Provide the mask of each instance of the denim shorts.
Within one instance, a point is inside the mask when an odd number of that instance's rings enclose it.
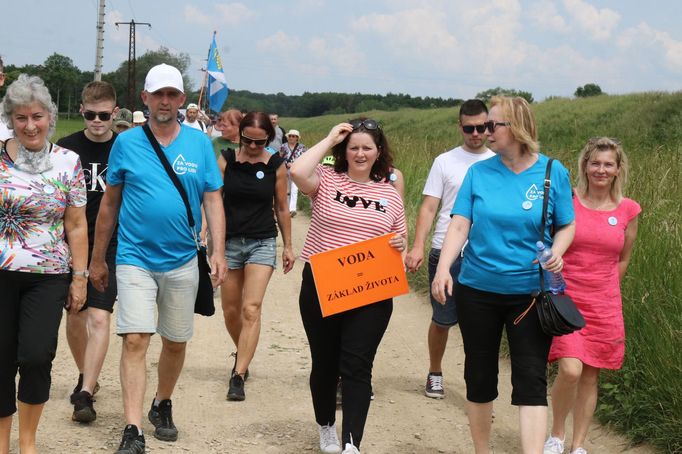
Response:
[[[168,340],[176,342],[187,342],[193,335],[194,306],[198,288],[199,275],[196,256],[185,264],[175,269],[165,272],[153,272],[134,265],[118,265],[116,269],[118,292],[118,303],[116,329],[118,335],[134,333],[157,333]],[[158,323],[155,317],[158,309]]]
[[[450,327],[456,325],[458,320],[456,310],[455,295],[446,296],[446,301],[444,305],[440,304],[433,296],[431,292],[431,285],[434,279],[441,251],[440,249],[431,249],[428,259],[429,289],[430,299],[433,311],[432,320],[436,325],[443,327]],[[453,281],[453,293],[458,280],[458,276],[460,271],[462,258],[460,254],[450,267],[450,271]]]
[[[232,237],[227,240],[225,248],[225,255],[227,263],[229,269],[242,269],[248,264],[257,264],[269,266],[276,269],[276,237],[261,239],[255,239],[243,237]]]

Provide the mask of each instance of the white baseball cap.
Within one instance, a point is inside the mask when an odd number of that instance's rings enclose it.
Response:
[[[198,111],[198,105],[194,103],[191,103],[187,105],[186,110],[193,109],[197,109]]]
[[[157,91],[163,88],[174,88],[184,94],[184,88],[182,76],[179,70],[172,66],[163,63],[155,66],[150,69],[145,79],[144,90],[150,93]]]

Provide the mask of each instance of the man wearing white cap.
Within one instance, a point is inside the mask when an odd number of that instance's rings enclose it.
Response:
[[[181,126],[177,121],[178,108],[185,102],[182,74],[175,68],[163,63],[152,68],[147,75],[141,96],[150,113],[147,126],[133,129],[119,137],[112,148],[109,160],[107,188],[98,214],[90,272],[91,283],[98,289],[106,288],[108,271],[105,261],[105,253],[117,218],[119,225],[116,265],[119,303],[117,314],[116,332],[123,338],[120,371],[126,425],[117,454],[136,454],[145,452],[145,440],[141,430],[146,380],[146,353],[153,333],[161,335],[162,348],[158,363],[158,386],[148,416],[155,428],[154,437],[166,441],[177,441],[178,431],[173,422],[171,396],[183,366],[187,341],[191,338],[193,330],[193,313],[199,278],[197,262],[196,238],[188,224],[188,214],[180,194],[159,159],[150,140],[158,141],[161,149],[185,190],[198,232],[201,228],[201,206],[203,202],[209,231],[214,238],[225,238],[225,222],[221,194],[222,181],[208,137],[199,131]],[[215,242],[211,263],[213,286],[217,287],[225,278],[226,266],[222,242]],[[154,137],[146,137],[148,127]]]
[[[211,133],[209,132],[205,122],[207,118],[199,119],[200,115],[204,117],[206,115],[201,114],[197,104],[191,103],[187,105],[185,118],[183,124],[187,125],[193,128],[201,131],[205,133]]]

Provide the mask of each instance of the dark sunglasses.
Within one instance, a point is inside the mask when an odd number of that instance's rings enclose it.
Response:
[[[246,145],[249,145],[254,144],[257,146],[264,146],[268,143],[268,138],[260,139],[255,139],[247,136],[243,134],[241,134],[241,142]]]
[[[512,124],[509,122],[500,122],[488,121],[484,123],[484,125],[489,132],[494,133],[497,126],[509,126]]]
[[[112,116],[112,112],[96,112],[87,110],[83,112],[83,116],[86,120],[91,121],[95,120],[96,116],[97,118],[98,116],[101,121],[106,121],[110,120]]]
[[[349,120],[348,123],[352,125],[353,130],[360,129],[358,128],[363,127],[367,130],[374,130],[381,129],[377,121],[370,119],[360,120],[359,118],[354,120]]]
[[[472,134],[475,129],[479,134],[483,134],[487,130],[487,126],[486,123],[482,123],[484,124],[472,125],[463,125],[461,126],[464,133],[468,134]]]

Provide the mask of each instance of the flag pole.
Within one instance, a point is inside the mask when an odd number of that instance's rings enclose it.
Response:
[[[200,91],[198,105],[200,106],[202,105],[202,101],[204,90],[206,86],[208,77],[208,68],[206,68]],[[209,49],[207,53],[207,63],[210,58],[210,52],[211,46],[209,46]],[[213,36],[213,40],[215,40],[216,32],[214,29]]]

